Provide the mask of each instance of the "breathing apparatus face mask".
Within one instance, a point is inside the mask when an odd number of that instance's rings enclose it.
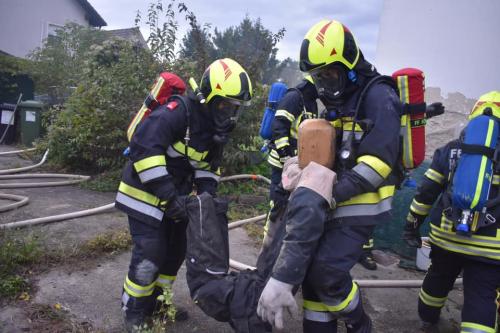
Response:
[[[340,65],[332,64],[327,66],[318,68],[318,69],[311,71],[311,75],[315,84],[319,97],[326,100],[335,100],[341,97],[346,84],[347,79],[345,71]]]
[[[323,67],[321,67],[315,70],[311,71],[311,75],[315,84],[319,97],[328,110],[337,108],[343,104],[345,99],[345,95],[355,86],[351,83],[355,83],[357,80],[356,72],[352,70],[348,71],[342,64],[334,64],[336,63]]]
[[[239,114],[240,103],[237,101],[225,98],[215,97],[210,106],[210,110],[211,114],[214,124],[215,130],[215,134],[213,138],[216,143],[224,144],[228,142],[229,137],[229,133],[233,131],[236,125]]]

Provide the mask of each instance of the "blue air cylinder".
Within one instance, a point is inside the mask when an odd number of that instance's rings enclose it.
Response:
[[[277,105],[287,91],[287,85],[281,82],[276,82],[272,84],[269,92],[268,99],[262,120],[259,133],[262,138],[269,141],[272,137],[272,122],[274,118],[276,110]]]
[[[452,198],[452,206],[462,210],[462,215],[456,229],[458,234],[470,234],[472,221],[474,217],[474,212],[479,212],[483,210],[488,199],[490,189],[493,175],[493,163],[492,159],[478,152],[469,152],[466,150],[461,153],[453,179]],[[483,146],[494,150],[497,144],[499,131],[499,126],[496,120],[488,116],[482,115],[471,120],[467,126],[465,132],[464,144],[478,146]]]

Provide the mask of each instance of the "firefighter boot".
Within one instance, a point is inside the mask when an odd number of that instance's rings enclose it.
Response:
[[[360,257],[358,261],[363,267],[369,270],[375,270],[377,269],[377,265],[373,257],[371,250],[364,250]]]
[[[346,328],[347,328],[347,333],[372,333],[372,323],[370,318],[365,312],[362,303],[360,295],[359,301],[356,307],[350,312],[344,315]]]

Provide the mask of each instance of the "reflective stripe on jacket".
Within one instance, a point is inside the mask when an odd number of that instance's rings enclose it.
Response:
[[[220,170],[212,170],[210,163],[215,148],[212,138],[214,133],[211,119],[200,108],[192,99],[183,97],[186,104],[190,109],[190,138],[188,148],[184,142],[184,138],[188,124],[186,111],[183,103],[175,101],[174,107],[169,103],[154,110],[148,118],[138,126],[130,144],[130,160],[125,167],[116,199],[116,207],[139,220],[155,225],[163,220],[164,208],[168,206],[168,200],[177,195],[186,195],[192,191],[194,182],[199,193],[207,191],[214,195],[220,176]]]
[[[390,220],[390,212],[397,178],[394,172],[398,163],[400,122],[399,113],[401,105],[397,96],[392,88],[382,83],[370,87],[358,113],[353,133],[353,111],[359,94],[358,90],[342,107],[341,112],[343,116],[332,122],[337,134],[337,153],[335,170],[337,174],[338,183],[334,187],[334,198],[338,204],[332,217],[343,225],[373,225]],[[342,161],[341,152],[350,140],[354,133],[353,142],[352,159]],[[363,128],[361,123],[370,124]]]
[[[272,123],[272,142],[274,147],[268,156],[268,163],[277,168],[282,168],[283,164],[280,160],[277,150],[290,145],[289,151],[296,156],[297,149],[298,128],[303,120],[316,117],[318,112],[316,101],[317,95],[314,86],[307,81],[301,83],[294,89],[289,89],[278,104],[276,113]]]

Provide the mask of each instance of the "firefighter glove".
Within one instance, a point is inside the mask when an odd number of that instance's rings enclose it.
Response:
[[[402,236],[402,239],[406,242],[408,246],[412,247],[421,248],[422,244],[421,236],[419,228],[421,224],[418,219],[409,212]]]
[[[281,163],[285,163],[287,159],[288,159],[293,155],[291,151],[291,149],[289,145],[287,145],[276,150],[279,156],[280,160]]]
[[[445,108],[442,103],[438,102],[436,102],[431,104],[426,107],[426,114],[427,118],[429,118],[443,114],[445,112]]]
[[[298,314],[298,309],[297,304],[292,293],[293,285],[282,282],[271,277],[268,281],[261,295],[258,303],[257,312],[258,315],[263,321],[267,322],[279,330],[283,329],[283,313],[285,309],[288,310],[291,315]]]
[[[273,199],[273,205],[270,211],[269,215],[269,219],[271,222],[275,222],[279,216],[283,213],[286,208],[289,196],[289,192],[284,189],[281,184],[279,184],[274,192]]]
[[[175,222],[187,221],[186,204],[188,196],[177,196],[168,201],[165,212],[165,217],[172,220]]]
[[[309,189],[315,192],[323,197],[329,204],[331,208],[335,208],[335,202],[332,196],[333,187],[336,182],[336,173],[328,168],[321,165],[313,161],[311,161],[303,170],[299,181],[296,187],[304,187]]]

